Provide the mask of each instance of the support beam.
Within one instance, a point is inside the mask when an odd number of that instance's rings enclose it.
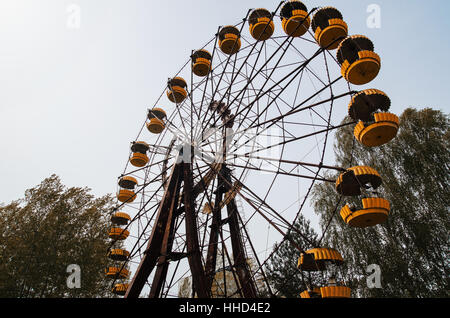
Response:
[[[184,178],[183,171],[184,163],[178,163],[173,166],[171,173],[165,182],[165,192],[159,207],[157,216],[147,248],[127,291],[124,298],[138,298],[148,278],[155,267],[161,252],[161,247],[163,243],[168,223],[172,222],[175,218],[186,212],[186,205],[180,206],[176,203],[190,202],[191,213],[195,227],[195,231],[197,231],[196,220],[196,215],[194,212],[194,199],[208,186],[211,181],[217,174],[221,167],[220,163],[213,164],[205,177],[200,180],[194,187],[193,180],[192,170],[189,164],[190,186],[190,195],[185,195],[186,186],[184,186],[183,193],[177,190]],[[177,191],[178,193],[176,201],[173,200]],[[157,292],[154,296],[157,297]]]
[[[196,293],[199,298],[210,298],[210,291],[207,287],[206,277],[202,262],[199,245],[197,223],[197,216],[194,207],[193,184],[193,176],[191,167],[191,163],[183,163],[184,196],[185,217],[186,231],[186,237],[188,260],[191,271],[193,282],[193,287]]]
[[[148,298],[156,298],[160,296],[167,275],[169,264],[168,260],[168,256],[171,252],[175,234],[175,222],[177,218],[175,215],[177,208],[179,197],[181,181],[180,178],[177,178],[174,195],[171,200],[171,206],[170,204],[168,219],[160,252],[160,256],[158,259],[157,268],[153,280],[150,292]]]
[[[250,273],[246,258],[246,255],[240,230],[238,219],[238,211],[235,199],[234,197],[227,205],[228,221],[230,231],[230,235],[232,247],[234,263],[234,266],[238,276],[241,289],[245,298],[256,298],[257,294],[256,287]],[[225,174],[224,176],[227,181],[226,189],[231,190],[231,178],[229,169],[225,169]]]
[[[215,275],[217,256],[218,246],[218,241],[220,228],[221,218],[222,220],[221,211],[221,207],[220,203],[222,200],[224,192],[223,189],[223,181],[218,178],[218,184],[217,191],[215,197],[214,207],[212,209],[212,219],[210,227],[211,228],[206,261],[205,267],[205,271],[207,276],[207,286],[210,291],[212,286]]]
[[[138,298],[149,276],[156,264],[157,260],[160,255],[160,249],[163,242],[165,230],[166,230],[168,220],[171,213],[170,208],[173,207],[173,200],[177,184],[181,175],[181,166],[177,164],[173,168],[168,181],[168,185],[159,207],[158,214],[148,243],[147,248],[135,274],[125,295],[125,298]]]

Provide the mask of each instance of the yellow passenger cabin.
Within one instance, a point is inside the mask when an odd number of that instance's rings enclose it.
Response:
[[[232,26],[226,26],[221,28],[218,35],[219,39],[219,46],[222,52],[228,55],[232,55],[237,53],[240,50],[241,46],[241,42],[240,38],[241,36],[239,31],[236,27]]]
[[[328,248],[315,248],[302,253],[298,261],[298,268],[302,271],[322,271],[326,269],[326,264],[331,263],[337,265],[341,265],[343,262],[343,257],[339,252],[334,249]]]
[[[396,137],[400,125],[399,118],[395,114],[389,113],[374,113],[373,116],[373,121],[364,123],[366,122],[361,121],[356,125],[354,131],[354,135],[359,142],[363,145],[369,147],[375,147],[383,145],[389,142]]]
[[[390,210],[390,205],[389,201],[383,198],[363,198],[362,201],[362,208],[354,208],[347,204],[341,209],[340,214],[342,218],[349,226],[359,228],[363,228],[375,226],[379,224],[383,223],[387,220]]]
[[[308,15],[307,8],[301,1],[296,0],[292,0],[285,3],[281,9],[280,14],[282,22],[282,26],[283,30],[288,36],[295,37],[300,37],[304,35],[308,30],[312,21]]]
[[[109,234],[109,238],[116,240],[122,241],[126,239],[129,235],[129,231],[128,230],[117,227],[114,227],[110,229]]]
[[[370,167],[366,166],[359,166],[350,168],[339,176],[336,182],[336,189],[338,193],[344,196],[356,196],[360,195],[362,189],[370,189],[368,188],[376,189],[382,184],[382,180],[378,172],[374,169]]]
[[[119,201],[125,203],[129,203],[133,202],[136,198],[136,193],[135,195],[134,189],[137,184],[137,180],[134,178],[130,176],[125,176],[120,179],[118,185],[119,183],[120,188],[118,194],[117,192],[117,197]]]
[[[341,286],[325,286],[327,287],[322,287],[320,288],[321,298],[327,299],[328,298],[350,298],[351,296],[351,290],[349,287]]]
[[[208,74],[211,70],[212,64],[212,57],[211,53],[206,50],[202,49],[202,50],[195,51],[192,56],[192,70],[194,74],[200,77],[204,77],[208,75]]]
[[[249,20],[249,27],[250,33],[253,38],[258,41],[265,41],[273,35],[275,28],[271,13],[267,9],[259,8],[260,9],[255,9],[250,13]]]
[[[133,142],[131,147],[132,155],[130,159],[130,162],[133,166],[138,167],[144,167],[149,161],[149,159],[147,155],[147,151],[149,150],[149,146],[146,142],[140,141],[135,141],[137,142]]]
[[[131,220],[130,215],[126,214],[128,213],[120,212],[115,212],[111,217],[111,223],[112,223],[116,225],[127,225],[130,220]]]
[[[183,102],[186,98],[188,94],[187,93],[187,84],[185,80],[180,77],[176,77],[168,81],[168,85],[167,96],[170,101],[178,104]]]
[[[391,102],[388,96],[382,91],[375,89],[366,89],[354,95],[349,105],[349,116],[353,119],[359,121],[355,127],[354,132],[355,137],[363,146],[372,147],[380,146],[389,142],[396,136],[399,128],[399,118],[394,114],[385,112],[390,108]]]
[[[341,286],[327,286],[325,287],[315,288],[311,291],[306,290],[300,294],[300,297],[305,299],[310,298],[350,298],[351,296],[351,290],[349,287]]]
[[[374,52],[374,46],[371,40],[362,35],[353,35],[346,38],[340,43],[337,52],[337,59],[341,67],[341,75],[349,82],[356,85],[363,85],[372,81],[378,75],[381,68],[381,60],[378,54]]]
[[[338,47],[342,40],[346,38],[348,34],[348,27],[347,23],[343,20],[343,16],[336,8],[330,7],[325,7],[318,10],[314,15],[311,22],[311,26],[314,33],[315,38],[320,47],[324,48],[328,50],[334,50]]]
[[[112,292],[117,295],[122,296],[124,296],[125,295],[129,285],[127,284],[117,284],[112,288]]]
[[[127,250],[116,248],[117,249],[112,249],[108,251],[108,258],[109,258],[114,261],[120,261],[118,262],[126,261],[130,255],[130,254]]]
[[[160,108],[154,108],[150,110],[149,109],[148,116],[149,121],[147,124],[147,128],[151,133],[155,134],[159,134],[165,129],[165,125],[164,120],[165,120],[167,116],[164,110]]]
[[[109,267],[105,268],[105,274],[107,278],[114,279],[125,279],[129,277],[130,273],[127,269],[119,267]]]

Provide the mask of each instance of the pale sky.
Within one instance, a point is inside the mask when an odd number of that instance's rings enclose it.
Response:
[[[6,203],[22,197],[25,190],[38,184],[53,173],[58,174],[66,186],[88,186],[96,196],[116,192],[116,182],[127,161],[130,141],[134,140],[145,118],[147,109],[153,105],[165,87],[167,78],[179,70],[189,57],[191,50],[202,46],[215,35],[218,26],[238,23],[250,8],[263,7],[274,10],[279,2],[266,0],[233,0],[225,1],[203,0],[174,0],[170,1],[136,0],[0,0],[0,147],[1,151],[0,180],[0,202]],[[369,85],[386,91],[392,100],[392,112],[399,114],[407,107],[431,107],[450,112],[447,74],[450,69],[448,32],[450,24],[448,17],[450,3],[446,1],[391,0],[387,1],[367,0],[305,0],[307,7],[333,5],[342,12],[352,34],[363,34],[371,38],[382,59],[382,73]],[[366,22],[369,15],[366,8],[371,4],[377,4],[381,9],[381,28],[368,28]],[[74,5],[80,9],[80,28],[71,28],[71,15]]]

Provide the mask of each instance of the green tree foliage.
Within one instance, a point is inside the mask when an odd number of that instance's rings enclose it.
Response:
[[[400,116],[401,126],[396,138],[386,145],[375,148],[364,147],[354,140],[352,127],[342,128],[337,134],[335,150],[338,165],[346,168],[359,165],[371,166],[379,172],[384,182],[377,193],[391,202],[391,211],[387,222],[372,228],[362,229],[354,229],[345,224],[339,214],[340,209],[346,202],[360,206],[362,197],[344,197],[337,210],[335,208],[340,199],[332,184],[319,184],[314,188],[313,199],[315,210],[321,217],[322,230],[326,230],[323,245],[334,247],[342,253],[345,259],[348,272],[354,279],[347,283],[352,287],[354,296],[367,297],[449,297],[450,283],[449,279],[450,247],[449,235],[450,223],[449,213],[450,155],[449,116],[437,110],[427,109],[422,110],[408,109]],[[369,264],[378,264],[381,269],[382,289],[368,289],[366,280],[367,276],[366,269]]]
[[[88,188],[65,188],[57,176],[53,175],[37,186],[25,192],[25,198],[0,207],[0,272],[0,297],[101,297],[109,295],[111,283],[105,280],[104,269],[107,265],[106,253],[108,246],[109,211],[113,202],[110,196],[95,198],[90,194]],[[81,269],[81,289],[68,289],[66,282],[67,278],[70,274],[65,271],[70,264],[78,264]]]

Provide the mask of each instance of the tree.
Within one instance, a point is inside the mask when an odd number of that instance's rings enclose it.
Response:
[[[341,252],[346,260],[349,273],[355,278],[351,282],[354,295],[364,297],[449,297],[450,283],[449,279],[450,247],[448,231],[450,227],[449,209],[450,159],[450,133],[449,116],[439,111],[430,109],[418,110],[409,108],[405,110],[400,119],[401,124],[397,137],[386,145],[375,148],[367,148],[355,141],[351,127],[347,127],[338,131],[335,152],[337,165],[347,168],[362,165],[370,166],[379,172],[384,181],[378,194],[390,201],[391,209],[388,220],[383,224],[367,229],[351,229],[340,217],[336,204],[340,199],[332,184],[317,184],[313,192],[313,202],[316,212],[321,216],[321,228],[325,231],[324,244],[332,246]],[[368,289],[366,281],[367,276],[366,269],[369,264],[379,264],[381,271],[382,289]],[[345,197],[343,201],[360,205],[360,197]],[[331,179],[338,175],[330,175]]]
[[[107,265],[106,251],[108,247],[109,212],[113,202],[109,195],[97,198],[90,194],[88,188],[67,188],[61,184],[59,177],[52,175],[37,186],[25,192],[25,198],[0,207],[0,258],[0,297],[101,297],[110,295],[111,285],[105,278],[104,269]],[[66,271],[67,267],[72,264],[80,265],[81,272],[81,288],[68,289],[66,281],[69,275]]]
[[[300,253],[296,247],[289,240],[285,240],[274,247],[276,251],[271,257],[268,263],[266,271],[267,277],[277,296],[289,298],[298,298],[301,292],[308,289],[309,286],[314,286],[315,281],[313,276],[302,274],[297,267],[297,263]],[[306,250],[313,247],[317,241],[318,235],[310,225],[310,222],[300,215],[293,227],[298,231],[291,231],[290,237],[301,249]],[[306,240],[297,233],[302,233]]]

